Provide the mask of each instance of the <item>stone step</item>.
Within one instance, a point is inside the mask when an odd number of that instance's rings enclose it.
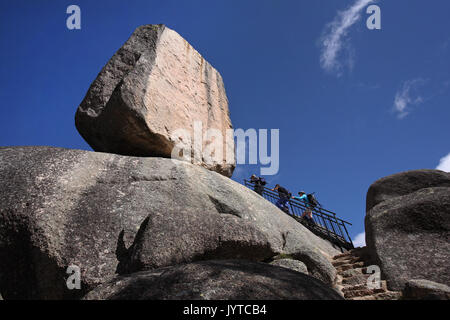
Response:
[[[363,268],[365,264],[364,263],[363,261],[359,261],[359,262],[348,264],[341,265],[337,267],[336,266],[337,271],[342,273],[344,271],[351,269]]]
[[[349,300],[399,300],[402,296],[401,292],[396,292],[391,291],[387,292],[384,292],[372,295],[357,297],[349,298]]]
[[[350,258],[343,259],[339,259],[332,262],[332,264],[335,268],[336,267],[347,264],[351,264],[362,261],[359,257],[348,257]]]
[[[343,258],[350,256],[352,256],[352,253],[348,251],[349,252],[347,252],[340,254],[337,255],[333,257],[333,260],[335,260],[345,257]]]
[[[383,288],[377,289],[366,289],[368,288],[360,290],[355,290],[349,291],[344,293],[344,298],[348,299],[357,297],[370,296],[380,293],[381,293],[385,292]]]
[[[385,280],[381,280],[380,287],[381,288],[373,289],[369,289],[367,283],[363,283],[355,285],[351,285],[347,286],[343,285],[343,287],[342,292],[345,293],[353,291],[367,290],[365,289],[372,290],[383,290],[384,292],[388,291],[387,286],[387,284]]]
[[[349,292],[352,291],[359,291],[368,289],[366,284],[358,284],[360,285],[356,285],[348,286],[343,288],[342,291],[344,294]]]
[[[342,279],[341,284],[345,286],[349,286],[363,284],[367,284],[367,280],[369,277],[369,275],[368,275],[360,274],[362,275],[347,277]]]
[[[337,269],[337,279],[335,289],[343,295],[345,299],[354,300],[396,300],[401,297],[401,293],[388,291],[386,281],[382,279],[380,288],[369,289],[367,281],[371,274],[367,274],[367,268],[370,264],[369,262],[370,258],[366,248],[358,248],[338,255],[333,257],[332,264]]]
[[[350,264],[347,264],[343,265],[336,267],[337,272],[340,273],[341,273],[347,270],[354,269],[352,265]]]
[[[363,268],[357,268],[353,269],[349,269],[341,272],[340,275],[341,275],[343,279],[355,276],[364,275],[366,275],[366,273],[363,273]]]

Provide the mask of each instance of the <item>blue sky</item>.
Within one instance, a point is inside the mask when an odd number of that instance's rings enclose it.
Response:
[[[381,30],[369,30],[366,26],[368,0],[312,0],[308,1],[264,0],[117,1],[55,0],[1,1],[0,8],[0,92],[2,104],[0,114],[0,145],[46,145],[91,150],[74,127],[74,115],[88,88],[106,62],[128,38],[135,28],[141,25],[162,23],[175,30],[193,45],[223,76],[230,104],[231,119],[235,128],[280,129],[280,172],[267,179],[271,185],[279,183],[294,192],[302,189],[316,192],[320,203],[354,224],[349,230],[353,238],[364,231],[365,197],[369,185],[380,177],[407,170],[439,167],[449,171],[450,137],[450,39],[449,0],[400,0],[375,2],[381,9]],[[81,7],[81,30],[67,30],[66,25],[66,9],[71,3]],[[254,166],[239,166],[232,178],[240,182],[258,169]],[[334,39],[332,48],[323,45],[328,39]],[[331,48],[341,49],[330,55]],[[335,57],[325,61],[322,57]]]

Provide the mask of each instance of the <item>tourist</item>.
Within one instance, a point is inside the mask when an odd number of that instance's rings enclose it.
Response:
[[[278,201],[275,204],[276,206],[285,212],[289,214],[289,210],[288,205],[291,194],[288,190],[282,187],[278,184],[276,184],[275,188],[271,190],[274,191],[278,191],[279,197]]]
[[[254,173],[249,180],[254,184],[254,191],[262,196],[263,195],[264,187],[266,184],[266,182],[264,178],[260,177],[257,177]]]
[[[310,200],[308,196],[304,191],[297,192],[299,196],[293,196],[292,198],[296,200],[302,201],[305,205],[306,209],[303,213],[301,217],[302,218],[306,218],[310,223],[314,223],[314,221],[312,217],[312,206]]]

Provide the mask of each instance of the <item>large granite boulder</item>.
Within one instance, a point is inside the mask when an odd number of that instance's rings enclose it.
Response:
[[[220,300],[270,300],[280,299],[285,300],[289,299],[302,300],[343,300],[339,294],[319,281],[302,273],[297,272],[263,263],[258,263],[239,260],[223,260],[221,261],[205,261],[146,271],[118,277],[98,287],[86,295],[84,299],[89,300]]]
[[[407,282],[402,292],[403,299],[408,300],[450,300],[450,287],[446,285],[422,279],[412,279]]]
[[[175,144],[182,142],[186,148],[191,150],[187,153],[192,162],[230,177],[235,167],[234,144],[233,138],[227,139],[227,130],[232,128],[224,85],[221,75],[185,40],[176,32],[162,25],[145,25],[136,29],[128,40],[107,63],[92,84],[75,114],[75,123],[79,132],[95,151],[106,152],[132,156],[146,156],[171,157]],[[214,128],[219,134],[206,134]],[[180,129],[185,131],[189,136],[179,133]],[[194,128],[200,133],[194,136]]]
[[[450,270],[447,265],[450,260],[450,189],[446,184],[443,173],[439,172],[429,171],[431,178],[427,180],[422,170],[416,174],[412,172],[406,173],[406,176],[398,175],[400,186],[395,187],[395,176],[385,180],[391,185],[390,190],[400,190],[391,196],[386,192],[385,200],[378,203],[367,212],[365,220],[367,247],[373,259],[381,268],[382,275],[388,282],[388,288],[398,291],[403,289],[407,281],[411,279],[424,279],[450,285]],[[437,181],[438,186],[429,188],[429,183],[421,183],[426,188],[420,188],[418,181],[415,188],[405,182],[413,180],[405,177],[418,177],[422,176],[424,181]]]
[[[219,174],[185,162],[161,158],[141,158],[94,152],[45,147],[0,147],[0,224],[0,268],[2,293],[5,299],[23,298],[54,299],[79,297],[96,286],[117,274],[162,267],[187,262],[211,259],[245,259],[262,262],[280,254],[290,254],[306,264],[311,274],[331,285],[335,281],[336,271],[328,259],[339,252],[328,242],[318,237],[251,190]],[[81,268],[81,290],[68,290],[66,285],[67,269],[71,264]]]
[[[373,183],[369,188],[366,199],[366,212],[372,209],[377,204],[389,199],[400,196],[406,195],[421,189],[433,187],[450,187],[450,173],[437,170],[429,170],[425,169],[421,170],[408,171],[388,176],[380,179]]]

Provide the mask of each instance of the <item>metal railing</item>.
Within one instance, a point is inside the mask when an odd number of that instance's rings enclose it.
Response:
[[[294,199],[289,199],[289,213],[286,213],[302,224],[315,234],[330,241],[339,246],[349,250],[354,248],[352,241],[348,233],[347,225],[353,225],[346,221],[336,217],[334,212],[327,210],[320,206],[314,208],[310,208],[312,215],[313,223],[307,219],[301,217],[307,209],[306,205],[304,202]],[[267,200],[274,204],[279,200],[279,196],[277,192],[265,187],[263,187],[261,195]],[[254,183],[244,179],[244,185],[254,190]]]

